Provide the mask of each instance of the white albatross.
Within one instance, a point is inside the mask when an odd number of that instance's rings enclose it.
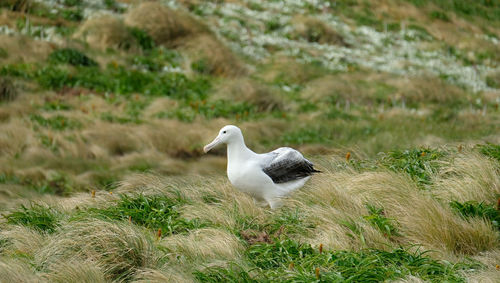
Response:
[[[238,127],[231,125],[227,125],[222,128],[215,139],[204,147],[205,154],[220,143],[227,144],[227,176],[232,185],[241,191],[250,195],[258,201],[265,201],[273,209],[280,206],[280,198],[303,186],[313,173],[320,172],[315,170],[312,163],[296,150],[288,147],[282,147],[268,153],[258,154],[247,148],[241,131]]]

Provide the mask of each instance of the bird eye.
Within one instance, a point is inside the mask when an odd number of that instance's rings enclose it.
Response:
[[[226,134],[227,131],[223,131],[223,134]]]

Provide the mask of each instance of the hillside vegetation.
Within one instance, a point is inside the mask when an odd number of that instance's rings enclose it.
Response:
[[[500,3],[496,1],[355,0],[337,1],[318,0],[146,1],[122,0],[5,0],[0,5],[0,282],[355,282],[378,281],[419,282],[500,282]],[[283,208],[273,211],[255,204],[251,198],[235,190],[225,178],[225,148],[204,156],[202,149],[226,123],[241,126],[248,146],[260,153],[283,145],[298,148],[322,170],[303,188],[286,199]]]

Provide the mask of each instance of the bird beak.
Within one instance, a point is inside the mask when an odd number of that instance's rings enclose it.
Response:
[[[206,145],[203,149],[205,153],[206,153],[216,146],[220,143],[220,140],[218,136],[217,138],[216,138],[210,143]]]

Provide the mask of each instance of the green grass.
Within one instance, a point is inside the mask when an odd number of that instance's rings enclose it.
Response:
[[[257,244],[249,247],[246,252],[245,257],[251,265],[250,269],[234,264],[227,267],[214,266],[193,273],[200,282],[341,282],[379,282],[404,278],[411,275],[432,282],[466,282],[460,273],[464,270],[481,267],[477,263],[467,262],[454,264],[444,261],[440,261],[432,259],[419,252],[413,252],[400,248],[390,251],[385,251],[373,249],[362,250],[358,252],[350,251],[320,251],[307,244],[303,244],[289,239],[279,241],[269,244]]]
[[[140,93],[149,96],[168,96],[179,99],[189,100],[206,98],[211,86],[210,81],[204,77],[196,77],[191,79],[180,73],[162,73],[144,72],[137,70],[132,70],[128,69],[123,66],[109,65],[105,70],[95,67],[77,67],[70,69],[59,66],[49,65],[41,67],[27,64],[6,65],[0,69],[0,75],[9,75],[37,81],[44,88],[54,90],[59,90],[65,87],[75,87],[84,88],[103,93],[109,92],[117,94],[126,95],[133,93]]]
[[[498,160],[496,161],[500,161],[500,145],[489,143],[482,145],[478,145],[479,149],[480,152],[485,155],[492,158]]]
[[[436,1],[422,0],[406,0],[412,3],[418,7],[429,5],[433,5],[437,6],[446,11],[454,12],[458,15],[463,17],[469,19],[476,17],[478,18],[482,18],[486,20],[496,22],[500,21],[500,5],[498,1],[492,0],[482,0],[478,1],[472,0],[440,0]]]
[[[161,229],[163,235],[168,235],[186,232],[203,226],[197,221],[190,221],[185,219],[180,216],[179,209],[186,201],[179,197],[171,198],[161,195],[146,196],[141,194],[132,196],[122,195],[116,205],[101,209],[95,208],[91,208],[78,214],[78,216],[84,216],[91,215],[97,217],[102,217],[108,219],[131,221],[130,222],[155,230]]]
[[[439,166],[437,162],[438,159],[445,156],[444,152],[435,149],[425,148],[417,148],[401,151],[394,151],[383,154],[380,160],[381,164],[394,171],[405,172],[420,184],[427,185],[431,183],[431,175],[437,170]]]
[[[35,114],[30,115],[30,120],[36,123],[36,125],[55,130],[62,131],[69,129],[78,129],[82,127],[82,123],[78,121],[61,115],[52,116],[54,117],[44,118],[42,115]]]
[[[462,203],[457,201],[453,201],[449,204],[455,211],[465,218],[474,217],[478,217],[483,218],[491,222],[492,226],[500,231],[500,208],[481,202],[473,201],[469,201]]]
[[[7,223],[12,224],[17,224],[22,225],[41,231],[51,233],[55,231],[58,226],[59,213],[52,208],[43,206],[36,204],[31,204],[30,207],[26,207],[23,205],[17,210],[3,216],[7,219]]]
[[[367,208],[370,214],[362,217],[372,225],[382,232],[386,237],[397,236],[398,234],[397,229],[394,223],[395,219],[388,218],[385,216],[383,208],[378,208],[371,205],[367,205]]]
[[[78,50],[71,48],[63,48],[53,51],[49,56],[49,61],[56,63],[60,63],[69,64],[75,66],[96,66],[99,64]]]

